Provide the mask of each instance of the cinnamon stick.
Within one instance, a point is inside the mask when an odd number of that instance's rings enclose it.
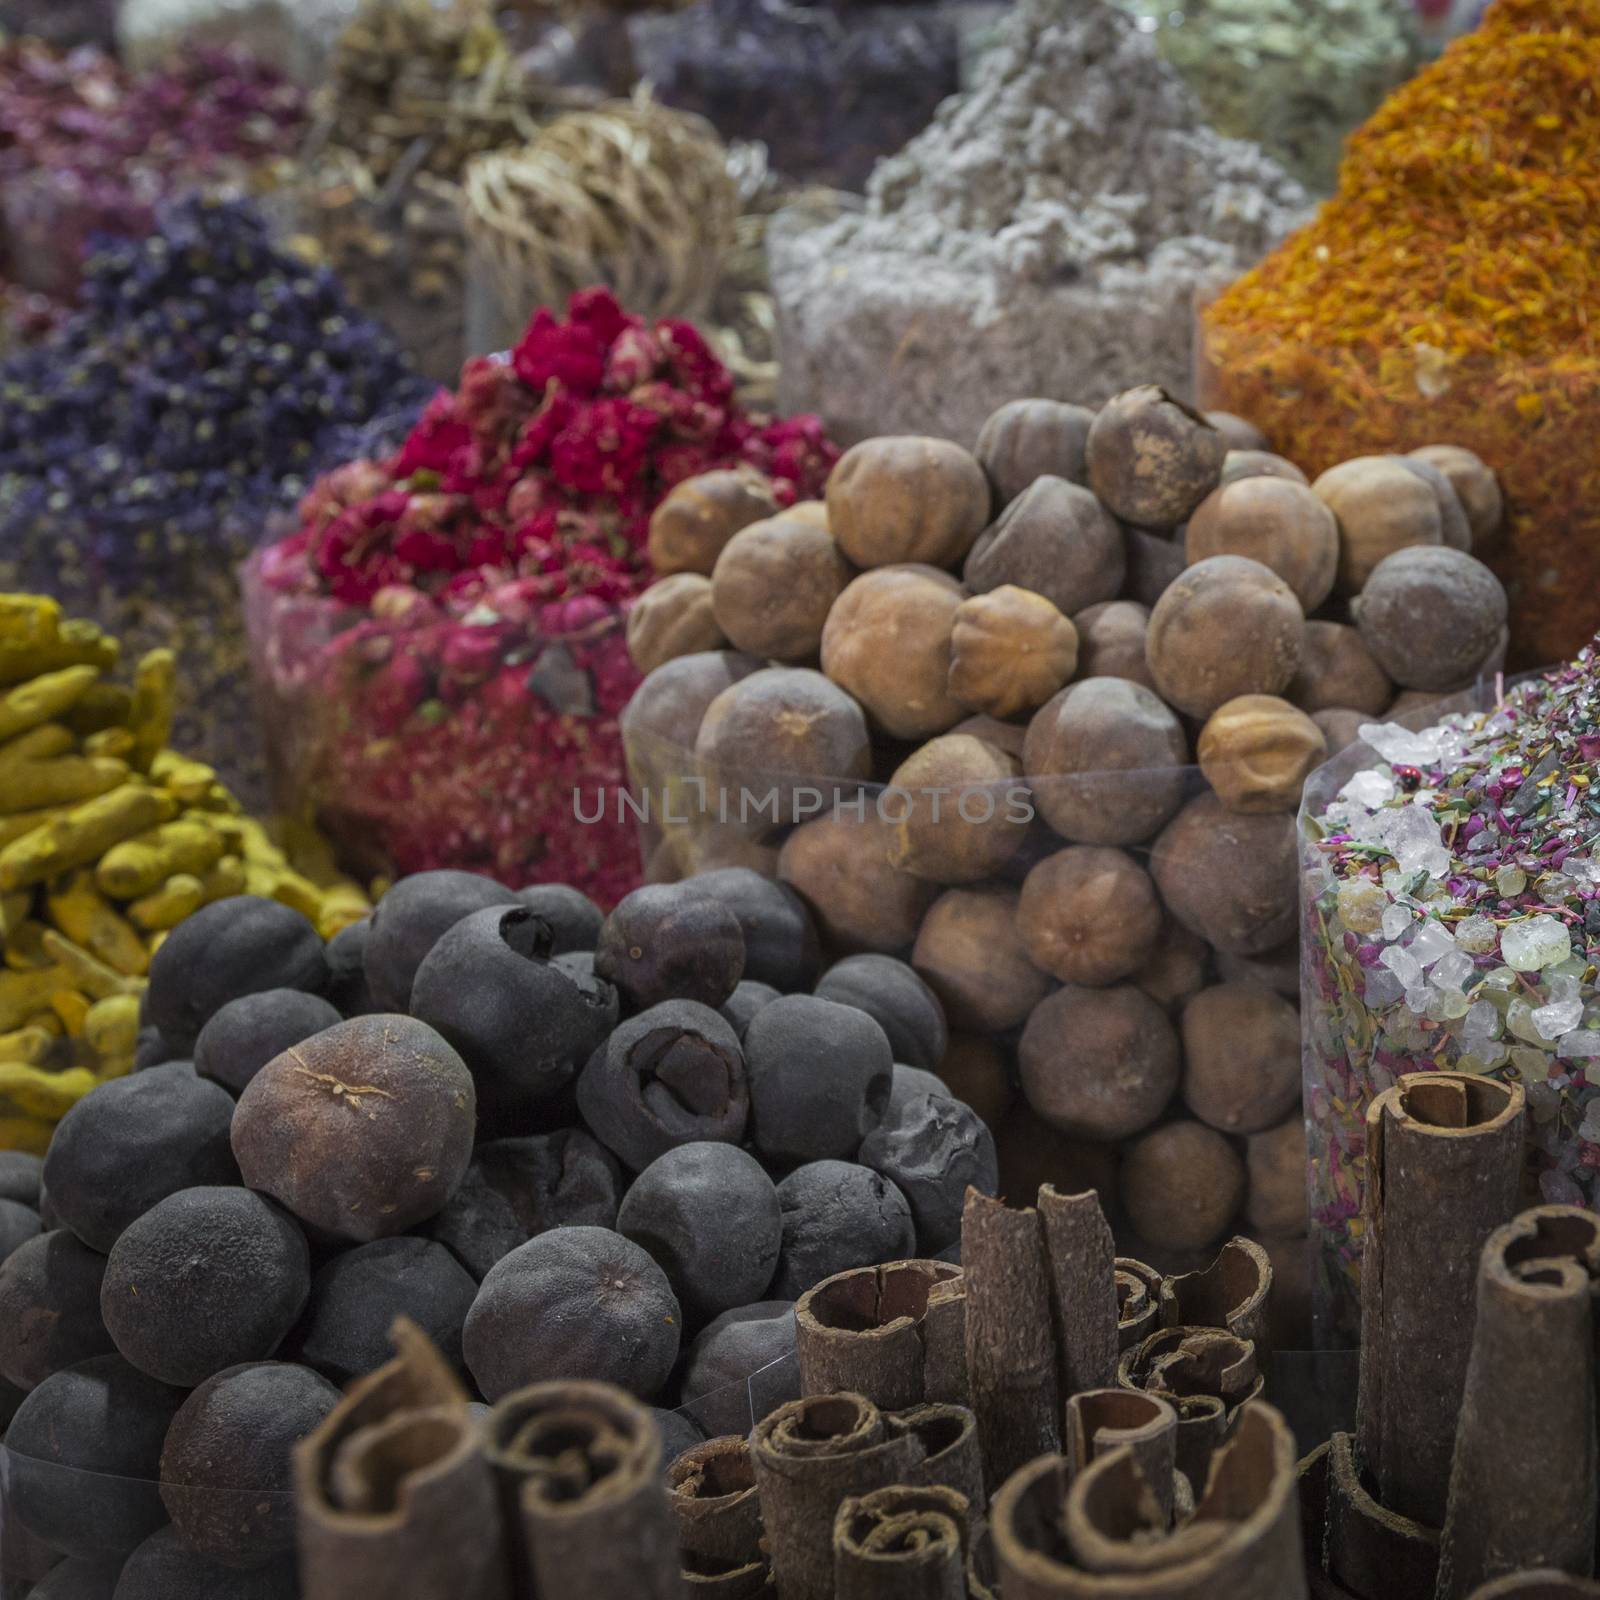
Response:
[[[967,1565],[968,1600],[999,1600],[999,1569],[993,1541],[991,1524],[985,1521],[976,1527],[970,1542]]]
[[[891,1431],[911,1433],[916,1439],[923,1458],[907,1481],[915,1485],[948,1487],[962,1494],[969,1503],[971,1519],[978,1520],[985,1515],[987,1503],[983,1479],[983,1464],[975,1416],[967,1407],[942,1405],[926,1405],[890,1415],[888,1420]]]
[[[1177,1415],[1171,1406],[1159,1396],[1121,1388],[1099,1388],[1074,1395],[1066,1403],[1063,1453],[1072,1482],[1095,1460],[1117,1448],[1127,1448],[1158,1506],[1160,1525],[1170,1526],[1173,1515]]]
[[[713,1560],[704,1561],[692,1557],[687,1559],[682,1578],[686,1594],[693,1600],[752,1600],[773,1594],[769,1566],[764,1558],[732,1568]]]
[[[1133,1258],[1118,1256],[1115,1260],[1114,1280],[1118,1299],[1118,1351],[1127,1351],[1154,1331],[1159,1323],[1159,1297],[1162,1275],[1146,1264]]]
[[[936,1282],[930,1291],[922,1328],[924,1398],[927,1403],[970,1406],[970,1389],[966,1365],[965,1336],[965,1282],[963,1274]]]
[[[347,1600],[354,1595],[403,1595],[416,1600],[508,1600],[511,1590],[503,1521],[483,1440],[455,1374],[419,1328],[402,1317],[391,1332],[396,1358],[355,1383],[319,1427],[295,1447],[293,1462],[303,1600]]]
[[[909,1260],[845,1271],[818,1283],[801,1297],[795,1308],[797,1350],[803,1394],[860,1393],[885,1410],[899,1410],[927,1400],[924,1337],[931,1293],[937,1285],[962,1279],[962,1268],[931,1260]]]
[[[1059,1394],[1064,1397],[1086,1390],[1102,1388],[1113,1382],[1119,1346],[1119,1312],[1114,1241],[1095,1191],[1063,1196],[1047,1183],[1038,1192],[1038,1210],[1043,1228],[1050,1277],[1051,1301],[1056,1337]]]
[[[764,1561],[760,1548],[762,1530],[759,1499],[755,1486],[755,1470],[747,1439],[725,1435],[688,1449],[667,1468],[666,1480],[668,1501],[676,1523],[680,1550],[700,1567],[719,1566],[733,1570]]]
[[[1061,1414],[1047,1262],[1039,1214],[1032,1208],[1014,1210],[969,1188],[963,1216],[962,1250],[966,1289],[965,1335],[968,1378],[985,1466],[985,1479],[991,1491],[1025,1463],[1059,1448]]]
[[[1162,1327],[1215,1327],[1256,1345],[1258,1363],[1264,1362],[1267,1348],[1268,1311],[1274,1273],[1268,1253],[1256,1242],[1240,1236],[1226,1241],[1213,1264],[1202,1271],[1164,1278],[1159,1290],[1159,1310]]]
[[[834,1581],[832,1539],[835,1514],[843,1501],[902,1481],[918,1464],[921,1450],[913,1434],[892,1432],[879,1409],[859,1394],[808,1397],[784,1405],[756,1425],[752,1446],[762,1517],[778,1600],[832,1600]]]
[[[663,1483],[661,1435],[647,1407],[608,1384],[573,1380],[534,1384],[501,1398],[488,1418],[489,1455],[501,1488],[502,1503],[518,1517],[516,1561],[519,1600],[563,1600],[572,1595],[627,1595],[632,1600],[680,1600],[682,1593],[677,1529]]]
[[[1329,1483],[1326,1542],[1328,1575],[1357,1600],[1393,1600],[1397,1596],[1431,1597],[1437,1580],[1438,1533],[1378,1503],[1357,1469],[1354,1438],[1339,1432],[1330,1441],[1328,1464]]]
[[[1523,1156],[1524,1096],[1520,1086],[1470,1074],[1410,1074],[1373,1101],[1367,1113],[1360,1379],[1357,1428],[1362,1469],[1371,1476],[1374,1498],[1385,1508],[1434,1529],[1444,1522],[1452,1451],[1471,1350],[1478,1259],[1485,1241],[1515,1211]]]
[[[1469,1600],[1600,1600],[1600,1583],[1575,1577],[1549,1569],[1542,1569],[1493,1581],[1474,1591]]]
[[[1013,1476],[994,1499],[992,1526],[1004,1600],[1306,1600],[1307,1589],[1301,1553],[1293,1437],[1281,1416],[1269,1405],[1256,1401],[1243,1408],[1233,1437],[1220,1451],[1204,1495],[1191,1520],[1170,1532],[1159,1527],[1159,1511],[1129,1447],[1120,1447],[1091,1463],[1069,1488],[1066,1462],[1060,1457],[1041,1458]]]
[[[966,1580],[969,1510],[967,1499],[952,1488],[896,1485],[844,1501],[837,1512],[833,1538],[836,1600],[967,1600]]]
[[[1448,1510],[1441,1544],[1437,1600],[1463,1600],[1490,1579],[1538,1566],[1585,1578],[1594,1573],[1597,1498],[1595,1412],[1596,1279],[1600,1274],[1600,1217],[1576,1206],[1542,1206],[1523,1213],[1490,1235],[1480,1258],[1473,1343],[1452,1466]]]
[[[1123,1387],[1161,1396],[1171,1405],[1178,1417],[1175,1443],[1177,1466],[1198,1496],[1203,1490],[1213,1453],[1225,1437],[1240,1407],[1260,1395],[1264,1383],[1257,1368],[1254,1345],[1218,1329],[1181,1327],[1157,1331],[1118,1359],[1118,1383]]]

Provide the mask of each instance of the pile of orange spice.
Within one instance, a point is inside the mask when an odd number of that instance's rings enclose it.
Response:
[[[1284,454],[1312,472],[1359,453],[1385,453],[1448,440],[1474,450],[1500,473],[1510,512],[1503,544],[1486,555],[1511,595],[1512,664],[1524,667],[1572,657],[1600,628],[1600,157],[1600,0],[1494,0],[1484,24],[1392,96],[1348,144],[1336,194],[1309,224],[1204,310],[1202,328],[1205,401],[1252,418]]]

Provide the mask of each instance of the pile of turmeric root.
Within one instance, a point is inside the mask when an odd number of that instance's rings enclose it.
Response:
[[[135,664],[130,686],[115,681],[119,644],[92,624],[63,618],[56,602],[44,596],[0,594],[0,1053],[0,1147],[43,1152],[55,1122],[90,1088],[133,1067],[145,977],[152,955],[172,928],[211,900],[246,893],[277,899],[303,912],[327,938],[371,909],[362,887],[338,874],[326,853],[303,853],[298,871],[260,823],[246,815],[209,766],[167,749],[179,674],[171,651],[152,650]]]

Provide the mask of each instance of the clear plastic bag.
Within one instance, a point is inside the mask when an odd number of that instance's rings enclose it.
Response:
[[[625,779],[618,715],[638,680],[627,654],[622,611],[597,601],[448,610],[420,598],[402,615],[385,614],[383,596],[369,609],[274,588],[266,555],[256,557],[242,572],[252,674],[264,721],[273,791],[281,810],[316,819],[343,860],[363,874],[399,874],[444,867],[482,871],[517,886],[537,881],[569,882],[609,906],[639,881],[636,829],[629,821],[583,820],[575,797],[598,786],[617,788]]]

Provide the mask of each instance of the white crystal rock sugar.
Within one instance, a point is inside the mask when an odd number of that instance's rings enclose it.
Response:
[[[1506,965],[1519,972],[1537,972],[1566,960],[1572,953],[1570,934],[1565,923],[1547,912],[1510,921],[1501,931],[1500,950]]]
[[[1423,968],[1428,968],[1450,952],[1459,953],[1454,939],[1449,930],[1441,923],[1432,919],[1425,919],[1418,927],[1408,947],[1411,953]]]
[[[1339,791],[1340,798],[1346,798],[1362,806],[1370,812],[1387,803],[1397,792],[1395,781],[1388,773],[1375,768],[1368,768],[1354,774]]]
[[[1436,876],[1446,873],[1450,865],[1452,855],[1442,841],[1439,824],[1431,810],[1418,802],[1383,813],[1388,819],[1384,832],[1385,843],[1404,873],[1423,872]]]
[[[1464,987],[1476,970],[1472,957],[1459,948],[1453,948],[1441,956],[1432,967],[1431,978],[1435,985],[1459,989]]]
[[[1533,1011],[1532,1018],[1536,1030],[1543,1039],[1555,1041],[1575,1030],[1584,1017],[1584,1002],[1578,981],[1574,976],[1562,975],[1551,980],[1547,1002]]]
[[[1389,904],[1383,911],[1381,917],[1381,931],[1384,938],[1391,942],[1401,939],[1410,928],[1413,921],[1413,914],[1408,906],[1397,901]]]
[[[1473,955],[1490,953],[1496,949],[1499,936],[1495,923],[1487,917],[1475,914],[1463,919],[1455,928],[1455,940],[1460,949]]]

